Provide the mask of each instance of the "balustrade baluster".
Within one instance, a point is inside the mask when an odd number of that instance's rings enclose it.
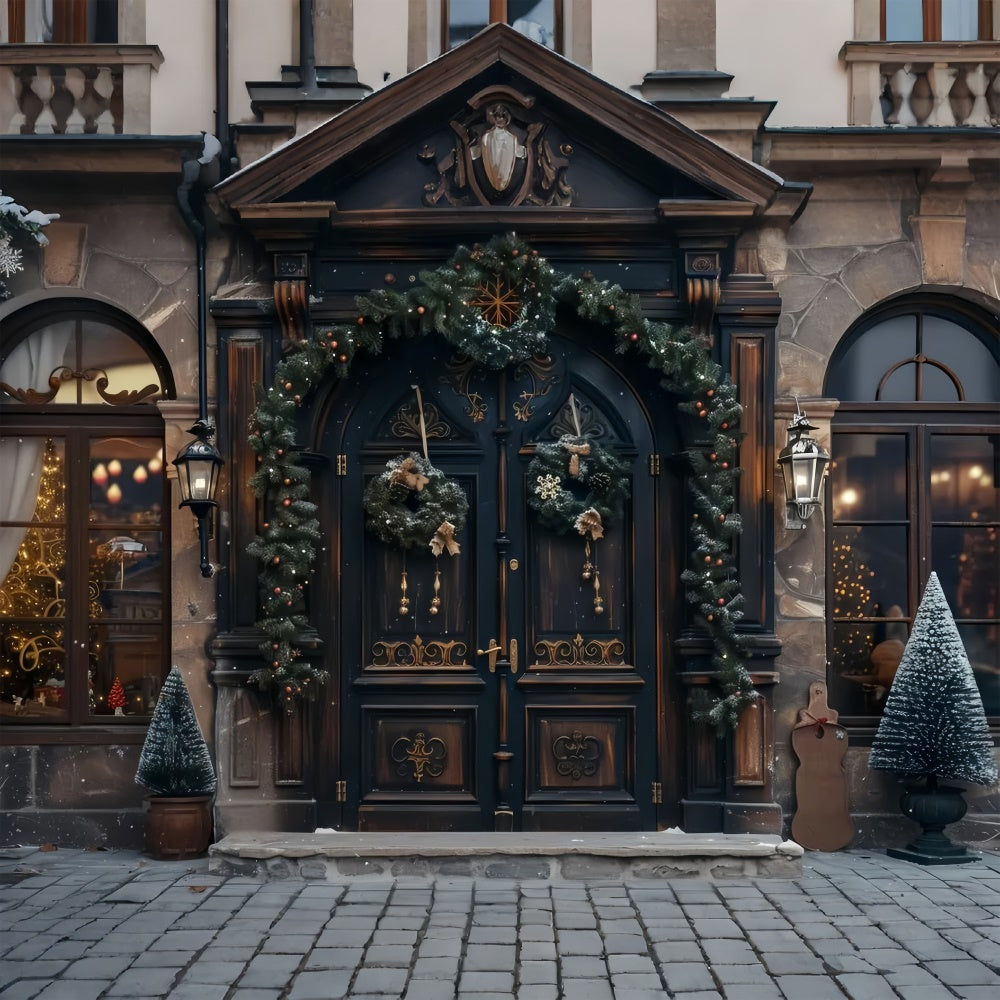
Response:
[[[74,96],[66,85],[66,68],[62,66],[50,66],[49,70],[53,86],[53,91],[49,101],[49,106],[54,120],[52,128],[55,133],[64,135],[67,131],[67,123],[76,103]]]
[[[949,96],[956,79],[958,72],[957,68],[941,63],[936,63],[928,69],[927,77],[930,85],[933,102],[932,111],[928,118],[927,124],[931,125],[948,127],[956,124],[955,116],[950,103]]]
[[[20,88],[17,100],[19,111],[23,117],[23,121],[20,126],[20,134],[34,134],[37,120],[45,106],[45,102],[35,91],[33,86],[37,75],[37,67],[30,65],[19,66],[15,71],[20,84]]]

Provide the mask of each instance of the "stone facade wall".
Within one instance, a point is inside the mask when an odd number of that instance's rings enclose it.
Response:
[[[51,243],[44,249],[25,246],[25,270],[7,281],[12,298],[0,306],[0,321],[30,302],[65,296],[87,296],[112,305],[143,323],[169,360],[177,391],[177,400],[158,403],[165,425],[165,455],[169,461],[191,437],[188,430],[198,411],[197,274],[194,241],[176,207],[173,186],[160,193],[68,193],[67,186],[39,184],[35,189],[18,188],[18,196],[26,205],[62,216],[46,230]],[[143,734],[128,726],[116,744],[114,733],[85,733],[80,744],[0,747],[0,843],[28,843],[60,839],[66,845],[140,847],[143,834],[143,790],[133,782]],[[175,509],[178,495],[173,488],[170,619],[165,630],[170,642],[170,662],[182,669],[203,732],[210,737],[214,727],[214,696],[206,647],[216,628],[216,582],[200,577],[196,523],[189,513]],[[209,325],[209,412],[215,410],[214,330]],[[210,248],[207,280],[216,282],[222,269],[222,248]],[[19,727],[18,733],[28,738],[28,727]]]
[[[958,195],[951,186],[946,227],[925,224],[934,183],[915,170],[898,169],[800,178],[814,183],[813,196],[799,220],[786,233],[767,229],[760,233],[756,256],[782,297],[782,315],[778,326],[775,450],[785,445],[787,421],[795,410],[794,396],[819,428],[816,437],[829,448],[829,428],[837,402],[823,398],[823,384],[830,358],[845,332],[870,309],[900,295],[926,288],[972,299],[1000,311],[1000,191],[995,177],[969,177]],[[803,530],[785,530],[780,473],[775,470],[775,587],[776,633],[784,646],[777,664],[783,678],[775,690],[775,790],[788,822],[794,813],[796,760],[790,745],[790,729],[807,703],[809,682],[826,679],[826,571],[824,511],[818,511]],[[898,813],[899,784],[892,775],[867,770],[868,748],[852,745],[846,759],[850,809],[857,827],[856,847],[906,843],[918,829]],[[953,832],[973,842],[993,836],[1000,817],[1000,797],[995,790],[972,788],[968,793],[969,815]],[[943,260],[956,280],[941,282]]]

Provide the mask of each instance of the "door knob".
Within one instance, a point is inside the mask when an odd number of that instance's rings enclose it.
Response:
[[[487,655],[490,672],[495,672],[496,668],[497,655],[502,651],[502,647],[498,645],[496,639],[490,639],[489,646],[485,649],[477,649],[477,655]]]

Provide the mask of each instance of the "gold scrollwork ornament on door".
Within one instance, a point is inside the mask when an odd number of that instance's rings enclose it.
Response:
[[[427,738],[425,732],[419,732],[411,739],[402,736],[394,742],[391,749],[392,760],[397,764],[397,773],[405,777],[411,776],[417,783],[421,783],[425,776],[438,777],[444,772],[444,762],[447,756],[447,747],[445,742],[438,737]],[[412,767],[412,776],[408,773]]]

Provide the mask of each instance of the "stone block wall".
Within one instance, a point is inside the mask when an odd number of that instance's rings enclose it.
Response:
[[[847,175],[802,177],[814,183],[814,192],[801,217],[785,233],[767,228],[758,234],[756,252],[760,265],[782,296],[782,313],[778,328],[775,450],[786,443],[785,427],[798,399],[818,428],[817,439],[829,446],[829,426],[838,401],[824,399],[824,379],[831,356],[847,330],[870,309],[896,297],[922,289],[955,295],[996,307],[1000,298],[1000,186],[995,175],[977,170],[961,177],[924,174],[915,169],[888,169]],[[807,706],[809,682],[826,679],[826,567],[824,511],[817,512],[802,531],[785,530],[780,473],[775,469],[775,585],[776,633],[783,646],[778,663],[782,681],[775,689],[775,790],[788,826],[795,809],[794,781],[797,763],[790,744],[790,732],[799,710]],[[850,809],[857,827],[855,846],[904,845],[919,829],[898,811],[900,785],[892,776],[867,771],[868,748],[854,744],[846,757]],[[952,831],[972,842],[994,837],[1000,820],[1000,800],[995,791],[972,788],[967,796],[969,816]]]

